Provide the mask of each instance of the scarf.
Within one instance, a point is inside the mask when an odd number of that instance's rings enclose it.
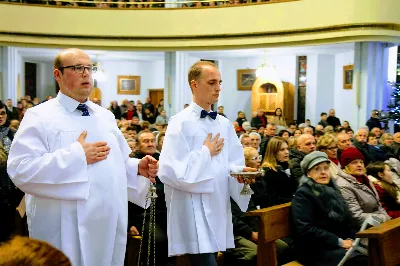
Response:
[[[334,164],[339,165],[339,160],[336,158],[330,158],[329,156],[329,160],[334,163]]]
[[[311,191],[316,197],[320,199],[319,203],[320,202],[322,206],[322,209],[329,218],[335,221],[342,222],[346,221],[349,217],[350,213],[348,207],[341,194],[339,189],[333,180],[331,179],[329,183],[326,185],[316,183],[313,179],[303,175],[299,182],[301,187],[303,185],[310,187]]]

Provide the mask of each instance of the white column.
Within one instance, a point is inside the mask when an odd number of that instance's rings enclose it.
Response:
[[[384,44],[375,42],[364,42],[356,44],[355,53],[355,58],[354,71],[356,79],[355,79],[353,84],[355,87],[357,95],[356,102],[358,106],[358,117],[355,129],[364,126],[369,118],[370,114],[373,109],[386,109],[386,101],[382,100],[388,96],[383,94],[388,93],[387,85],[386,85],[388,77],[388,55],[387,48]],[[360,77],[357,81],[357,73],[360,73]]]
[[[2,47],[2,70],[3,88],[1,96],[3,101],[9,98],[16,104],[17,98],[17,81],[18,75],[17,70],[17,66],[19,62],[17,60],[17,52],[15,47]]]

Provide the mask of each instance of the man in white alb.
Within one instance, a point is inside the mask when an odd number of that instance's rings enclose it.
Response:
[[[127,235],[127,199],[145,208],[145,196],[150,185],[157,173],[157,161],[149,155],[140,160],[128,158],[131,150],[117,127],[112,113],[88,100],[92,87],[92,75],[93,65],[88,55],[79,49],[67,49],[57,55],[54,62],[54,76],[60,87],[60,91],[57,97],[35,107],[28,109],[11,146],[8,162],[8,172],[16,186],[26,193],[27,212],[29,231],[31,237],[46,241],[64,252],[69,258],[74,266],[123,266]]]
[[[250,196],[239,195],[244,185],[230,175],[230,171],[256,171],[256,169],[245,167],[244,154],[242,146],[230,121],[216,112],[211,112],[211,105],[216,103],[220,94],[221,75],[216,65],[205,60],[194,64],[189,70],[188,79],[193,95],[193,101],[190,106],[171,118],[167,130],[159,163],[159,172],[158,176],[164,184],[168,215],[168,230],[169,256],[188,254],[192,265],[212,266],[216,265],[215,252],[224,251],[228,248],[234,248],[234,244],[230,198],[234,199],[243,211],[246,211]]]

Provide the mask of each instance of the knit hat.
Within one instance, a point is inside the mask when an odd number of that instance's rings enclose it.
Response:
[[[365,163],[365,159],[363,155],[357,148],[353,147],[350,147],[342,151],[341,158],[341,165],[343,168],[347,166],[348,164],[357,159],[360,159],[364,161]]]
[[[302,170],[304,174],[307,174],[308,170],[309,170],[318,164],[325,162],[330,163],[330,161],[327,156],[326,153],[318,151],[314,151],[305,156],[300,164]]]

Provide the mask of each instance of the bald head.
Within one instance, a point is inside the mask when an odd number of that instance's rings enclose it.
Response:
[[[309,134],[301,134],[297,139],[297,149],[302,152],[306,154],[308,154],[314,151],[315,151],[316,148],[315,137]]]
[[[93,66],[90,58],[84,51],[74,48],[64,50],[57,54],[54,61],[54,69],[53,74],[60,87],[60,91],[65,95],[73,99],[82,103],[86,101],[91,92],[93,88],[93,83],[92,74]]]

